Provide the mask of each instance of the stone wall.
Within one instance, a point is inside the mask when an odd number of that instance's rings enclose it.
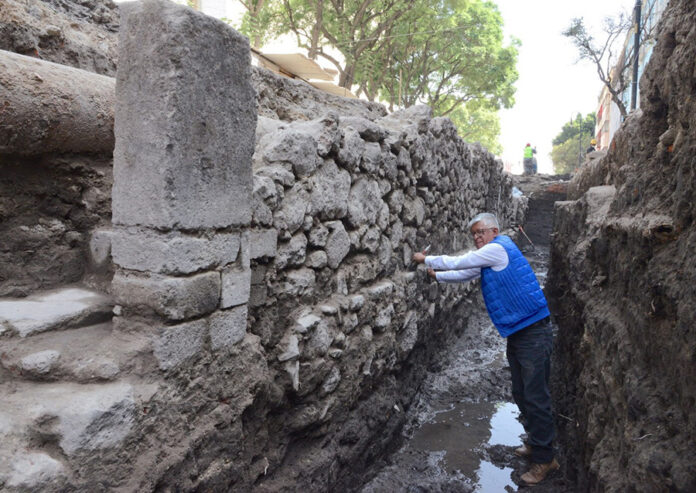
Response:
[[[484,210],[497,212],[504,227],[523,222],[524,202],[511,199],[512,182],[495,158],[479,146],[462,142],[449,119],[431,117],[429,108],[416,107],[386,116],[376,107],[355,102],[336,104],[334,111],[321,113],[329,98],[306,113],[292,112],[293,122],[257,117],[247,42],[223,23],[161,0],[148,0],[123,6],[121,62],[117,73],[112,230],[98,230],[95,252],[112,253],[114,278],[108,289],[117,302],[113,324],[72,334],[50,333],[52,344],[64,335],[86,340],[100,339],[120,366],[108,376],[48,383],[56,374],[41,375],[43,390],[59,397],[60,411],[46,410],[50,423],[23,417],[30,432],[25,441],[42,454],[42,468],[19,475],[0,467],[0,485],[16,491],[77,489],[262,491],[345,490],[360,484],[362,471],[389,446],[403,424],[404,415],[421,383],[421,368],[432,363],[440,348],[465,331],[471,307],[480,301],[474,287],[437,285],[409,264],[412,253],[430,244],[433,254],[473,247],[465,226],[471,215]],[[77,412],[65,403],[67,392],[94,396]],[[71,418],[80,422],[75,430],[66,425]],[[19,392],[11,402],[23,403]]]
[[[696,405],[696,317],[696,296],[693,259],[696,254],[696,211],[694,153],[696,65],[696,11],[691,1],[673,0],[663,15],[656,46],[641,82],[641,110],[632,113],[614,138],[608,154],[575,177],[568,193],[574,200],[557,204],[548,287],[559,327],[556,368],[559,377],[553,388],[558,414],[560,437],[568,452],[568,472],[577,478],[580,491],[696,491],[695,455]]]

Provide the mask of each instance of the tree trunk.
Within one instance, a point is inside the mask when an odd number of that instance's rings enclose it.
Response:
[[[340,76],[338,86],[349,89],[349,91],[352,86],[354,81],[355,64],[347,64],[344,71]]]

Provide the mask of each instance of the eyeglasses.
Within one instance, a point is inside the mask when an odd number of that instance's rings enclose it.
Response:
[[[475,237],[479,236],[484,236],[484,235],[486,231],[496,229],[494,228],[484,228],[473,231],[472,230],[472,235]]]

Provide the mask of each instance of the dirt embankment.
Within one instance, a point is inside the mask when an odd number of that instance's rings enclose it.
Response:
[[[571,455],[580,490],[602,491],[696,491],[696,450],[696,386],[696,276],[693,265],[696,248],[696,169],[694,165],[696,116],[696,10],[690,0],[673,0],[661,20],[659,39],[641,82],[641,110],[631,114],[616,136],[606,157],[574,178],[573,200],[557,205],[550,276],[548,285],[560,329],[555,362],[560,374],[553,388],[558,412],[565,417],[559,421],[560,437]]]

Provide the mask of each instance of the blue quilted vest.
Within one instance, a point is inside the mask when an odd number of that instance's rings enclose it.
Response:
[[[533,271],[529,264],[512,240],[508,236],[499,235],[490,243],[497,243],[504,247],[508,255],[509,263],[504,270],[496,272],[491,267],[481,268],[481,283],[483,297],[490,317],[502,337],[506,337],[550,315],[546,299]]]

